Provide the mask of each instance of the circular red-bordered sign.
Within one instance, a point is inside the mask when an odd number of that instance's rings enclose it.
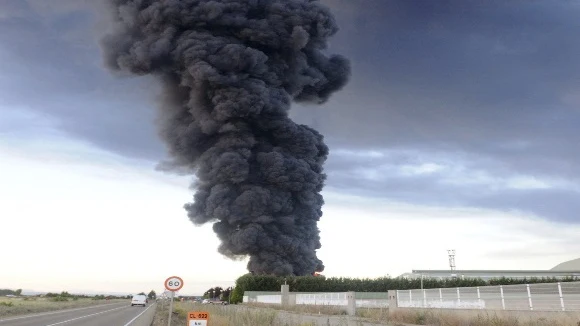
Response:
[[[165,288],[169,291],[175,292],[180,290],[183,287],[184,283],[182,279],[180,277],[176,276],[172,276],[168,278],[167,278],[164,283]]]

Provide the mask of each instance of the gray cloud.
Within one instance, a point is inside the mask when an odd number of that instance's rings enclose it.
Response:
[[[317,128],[326,138],[332,151],[327,166],[329,186],[345,191],[421,204],[428,203],[518,210],[563,222],[578,222],[573,213],[580,199],[576,190],[557,184],[547,188],[496,187],[488,183],[448,183],[450,171],[444,169],[436,173],[401,176],[395,166],[443,161],[450,166],[461,161],[463,178],[473,178],[474,173],[484,173],[498,182],[504,182],[515,175],[536,177],[542,180],[566,180],[573,184],[580,176],[577,144],[580,140],[576,127],[580,121],[580,89],[578,85],[580,45],[577,41],[579,5],[571,1],[479,1],[463,0],[428,2],[380,0],[353,1],[349,0],[322,0],[336,10],[341,30],[331,42],[329,50],[352,58],[353,76],[350,84],[321,108],[295,106],[292,111],[293,118]],[[150,81],[127,80],[119,87],[102,69],[95,34],[105,26],[92,2],[52,1],[53,7],[40,0],[0,2],[0,60],[11,63],[0,68],[0,106],[19,106],[52,114],[61,121],[61,127],[72,135],[86,139],[101,147],[128,155],[156,161],[161,159],[165,150],[156,136],[152,98],[156,95]],[[348,157],[339,153],[337,149],[374,150],[394,154],[389,157]],[[361,174],[364,169],[386,174],[379,180],[362,179]],[[394,166],[391,170],[380,170],[383,165]]]
[[[100,9],[97,2],[64,0],[46,1],[36,0],[0,2],[0,11],[7,13],[0,20],[0,60],[10,63],[0,68],[0,114],[14,108],[31,110],[52,115],[59,120],[59,126],[65,131],[76,137],[80,137],[106,149],[127,155],[152,159],[163,154],[163,147],[157,138],[153,124],[154,112],[151,102],[154,98],[151,80],[132,80],[116,81],[102,69],[100,50],[96,42],[99,33],[95,32],[95,26],[104,22],[95,14]]]
[[[476,156],[442,156],[435,153],[386,151],[387,155],[359,157],[344,153],[332,154],[327,165],[330,183],[330,190],[339,191],[346,188],[352,193],[360,196],[381,197],[396,201],[430,206],[473,207],[511,211],[540,217],[563,223],[578,223],[576,212],[580,209],[579,190],[573,181],[564,179],[541,179],[504,170],[487,161],[479,161]]]

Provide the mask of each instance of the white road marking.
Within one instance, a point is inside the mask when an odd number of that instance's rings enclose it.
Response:
[[[108,312],[125,308],[127,308],[127,306],[122,306],[124,307],[120,307],[104,311],[87,315],[71,319],[56,323],[47,325],[45,326],[53,326],[63,324],[72,321],[89,317],[101,314]]]
[[[4,322],[17,320],[29,318],[38,317],[56,314],[60,313],[64,313],[81,310],[100,307],[119,304],[120,303],[113,303],[109,304],[97,305],[87,307],[72,309],[59,310],[51,312],[23,316],[5,319],[0,319],[0,323]]]
[[[138,318],[149,309],[155,305],[156,304],[152,304],[138,315],[131,320],[123,326],[128,326]]]

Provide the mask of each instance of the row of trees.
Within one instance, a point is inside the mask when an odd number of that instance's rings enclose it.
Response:
[[[7,289],[0,289],[0,296],[12,295],[19,296],[21,295],[22,291],[22,289],[13,290]]]
[[[228,301],[230,300],[230,296],[233,290],[232,286],[225,289],[219,286],[216,286],[211,288],[204,292],[203,297],[203,298],[208,299],[218,299],[224,301]]]
[[[575,278],[571,277],[563,279],[553,278],[532,278],[526,279],[502,278],[492,279],[487,281],[479,278],[471,278],[437,279],[433,278],[415,279],[383,277],[374,279],[365,278],[361,279],[338,277],[327,278],[323,276],[319,276],[279,277],[275,276],[246,274],[237,279],[235,289],[232,294],[231,299],[232,304],[242,302],[244,291],[280,291],[281,285],[288,284],[291,292],[344,292],[348,291],[363,292],[385,292],[389,290],[398,290],[415,289],[420,288],[422,283],[423,288],[443,288],[466,287],[493,285],[527,284],[534,283],[548,283],[578,281],[580,278]]]
[[[80,298],[90,298],[94,300],[115,299],[128,299],[131,297],[129,296],[105,295],[101,294],[91,296],[84,294],[71,294],[65,290],[60,293],[56,293],[48,292],[44,296],[48,298],[55,299],[52,301],[67,301],[70,299],[76,300]]]

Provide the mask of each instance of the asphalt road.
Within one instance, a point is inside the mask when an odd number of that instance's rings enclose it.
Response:
[[[128,303],[119,303],[102,305],[91,307],[65,310],[13,317],[4,319],[0,319],[0,326],[55,326],[59,325],[66,326],[150,326],[155,312],[155,302],[143,307],[138,306],[132,307]]]

